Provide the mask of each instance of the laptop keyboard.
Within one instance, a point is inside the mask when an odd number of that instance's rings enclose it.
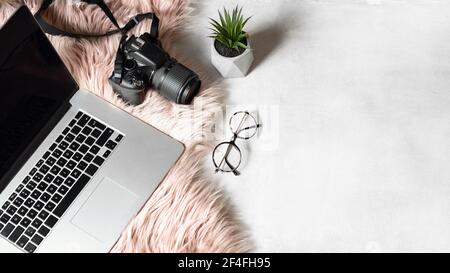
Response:
[[[38,162],[34,166],[9,198],[0,209],[0,235],[26,252],[34,252],[85,186],[95,174],[123,138],[121,134],[85,113],[79,111]]]

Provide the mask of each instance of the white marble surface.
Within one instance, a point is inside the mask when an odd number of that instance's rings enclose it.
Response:
[[[269,110],[272,116],[262,115],[262,122],[265,126],[258,139],[245,143],[241,142],[247,161],[239,177],[228,175],[212,175],[213,182],[222,184],[255,243],[255,251],[287,252],[320,251],[450,251],[450,1],[414,0],[327,0],[238,0],[198,1],[189,33],[180,43],[180,47],[210,70],[213,77],[219,77],[209,63],[208,17],[216,15],[216,9],[242,4],[246,15],[254,15],[247,27],[253,38],[256,62],[247,78],[227,80],[227,104]]]

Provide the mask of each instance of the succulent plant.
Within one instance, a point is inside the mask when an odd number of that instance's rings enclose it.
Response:
[[[208,37],[213,38],[222,43],[228,47],[238,50],[240,48],[246,49],[248,47],[244,42],[247,37],[247,33],[243,30],[246,24],[251,17],[244,19],[242,12],[242,7],[240,8],[237,6],[230,12],[224,8],[222,13],[218,10],[219,17],[219,21],[211,18],[210,19],[212,34]]]

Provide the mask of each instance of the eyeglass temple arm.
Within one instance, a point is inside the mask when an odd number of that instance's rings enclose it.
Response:
[[[252,126],[251,126],[240,129],[237,131],[236,135],[240,134],[241,132],[247,130],[255,128],[259,128],[263,126],[261,124],[257,124]]]

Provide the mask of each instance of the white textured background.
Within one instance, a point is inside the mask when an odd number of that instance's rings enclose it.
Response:
[[[212,175],[213,181],[223,184],[256,245],[256,251],[450,251],[450,1],[416,0],[342,0],[283,0],[243,1],[207,0],[195,5],[197,10],[191,24],[192,29],[179,46],[205,66],[209,66],[208,16],[216,16],[216,8],[242,3],[246,15],[254,15],[246,29],[251,33],[256,57],[255,67],[246,78],[226,80],[228,104],[271,106],[278,107],[278,112],[262,118],[266,130],[261,132],[260,138],[241,144],[248,162],[241,170],[243,176]],[[213,78],[218,75],[211,69]],[[208,158],[208,167],[213,170]]]

